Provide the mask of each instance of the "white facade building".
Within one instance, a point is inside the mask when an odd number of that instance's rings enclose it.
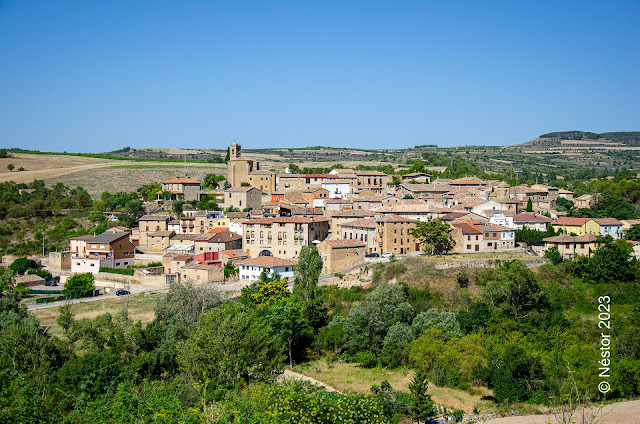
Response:
[[[256,281],[260,279],[260,275],[265,268],[268,274],[272,275],[275,270],[283,279],[287,279],[291,280],[295,277],[294,268],[297,264],[297,262],[271,256],[260,256],[258,257],[237,262],[236,264],[239,270],[239,279],[246,281]]]

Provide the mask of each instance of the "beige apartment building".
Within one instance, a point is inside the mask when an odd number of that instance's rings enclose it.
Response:
[[[452,250],[453,253],[464,253],[479,252],[483,250],[484,243],[483,232],[474,226],[464,222],[452,223],[453,230],[452,235],[454,242],[454,246]]]
[[[237,208],[241,211],[247,208],[255,210],[260,210],[262,205],[262,192],[255,187],[245,186],[240,187],[233,187],[225,190],[225,200],[224,205],[226,208],[231,207]]]
[[[343,223],[341,226],[341,232],[340,237],[336,237],[336,239],[352,240],[356,240],[365,244],[366,254],[381,253],[376,237],[377,231],[376,232],[377,225],[376,220],[372,218],[362,218]]]
[[[297,257],[302,246],[309,246],[326,238],[329,230],[329,220],[324,217],[278,217],[276,218],[260,218],[248,220],[243,223],[244,249],[251,257],[264,256],[275,256],[286,259],[293,259]]]
[[[144,215],[138,220],[139,238],[139,243],[141,247],[147,247],[148,243],[148,236],[150,233],[154,233],[168,230],[168,224],[170,220],[170,215]]]
[[[394,255],[403,254],[420,251],[420,247],[418,242],[413,236],[409,234],[409,230],[414,229],[416,220],[402,217],[395,215],[389,215],[376,219],[376,237],[380,253],[393,253]]]

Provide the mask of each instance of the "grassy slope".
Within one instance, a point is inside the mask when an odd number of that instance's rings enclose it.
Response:
[[[122,309],[125,301],[125,297],[121,297],[114,299],[106,299],[99,301],[88,302],[73,304],[72,309],[76,319],[88,318],[92,319],[107,312],[113,315],[119,313]],[[157,299],[164,295],[157,292],[145,293],[130,296],[128,308],[130,317],[134,322],[140,321],[144,326],[153,320],[155,315],[154,311]],[[62,330],[56,322],[59,312],[59,307],[48,308],[30,311],[29,314],[37,318],[43,326],[50,326],[50,334],[56,336],[62,336]]]

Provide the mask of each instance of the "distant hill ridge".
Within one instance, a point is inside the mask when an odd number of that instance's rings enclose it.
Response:
[[[563,131],[561,132],[552,132],[540,135],[538,138],[518,145],[509,146],[509,148],[540,149],[558,148],[570,144],[576,147],[581,145],[580,141],[584,141],[584,147],[590,146],[594,147],[598,145],[606,146],[619,145],[630,147],[640,147],[640,131],[624,132],[615,132],[597,133],[581,131]]]

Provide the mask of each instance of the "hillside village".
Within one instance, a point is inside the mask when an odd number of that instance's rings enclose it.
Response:
[[[377,171],[334,169],[326,174],[295,174],[287,172],[279,174],[261,169],[260,162],[243,155],[240,144],[234,143],[229,147],[226,181],[220,183],[220,189],[203,189],[200,181],[184,177],[164,181],[157,199],[147,199],[145,206],[147,213],[139,218],[137,227],[115,226],[105,233],[72,238],[68,249],[50,254],[50,266],[55,269],[97,274],[101,268],[125,269],[134,265],[137,259],[162,265],[137,274],[142,280],[166,283],[189,280],[198,283],[219,282],[235,276],[241,281],[252,282],[258,280],[262,271],[276,271],[284,278],[292,278],[301,246],[316,246],[323,260],[323,274],[343,273],[386,258],[421,254],[421,243],[410,233],[418,221],[440,220],[450,226],[453,243],[452,253],[467,253],[520,251],[540,256],[555,246],[563,257],[588,256],[597,248],[597,236],[608,236],[618,240],[636,222],[605,218],[574,218],[556,209],[558,200],[563,199],[573,202],[577,208],[589,208],[594,197],[590,195],[576,197],[571,191],[542,184],[510,186],[504,181],[493,180],[485,181],[472,176],[456,179],[434,179],[427,173],[392,175]],[[516,242],[515,230],[526,228],[546,232],[550,226],[556,235],[544,239],[544,246],[531,246]],[[214,199],[222,210],[184,209],[179,216],[169,212],[174,201],[198,202],[204,196]],[[108,211],[104,215],[116,222],[121,211]],[[634,241],[634,255],[640,256],[640,246]],[[230,262],[237,271],[224,273]]]

